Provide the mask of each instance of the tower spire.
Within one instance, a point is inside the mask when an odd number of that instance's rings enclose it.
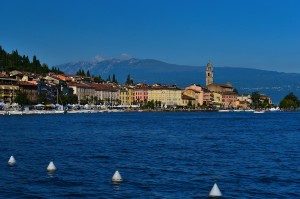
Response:
[[[210,60],[207,64],[206,69],[206,86],[212,84],[213,84],[213,66]]]

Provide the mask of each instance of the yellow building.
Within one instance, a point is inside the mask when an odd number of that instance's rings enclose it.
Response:
[[[216,105],[221,105],[222,103],[222,95],[220,93],[214,92],[212,93],[213,97],[213,104]]]
[[[194,97],[192,97],[188,95],[185,95],[183,92],[182,97],[182,106],[187,106],[191,105],[192,106],[196,106],[198,105],[197,102]]]
[[[17,80],[9,78],[0,78],[0,102],[9,103],[10,103],[14,102],[14,100],[19,89],[18,82]]]
[[[159,103],[163,106],[174,106],[178,105],[181,106],[182,104],[182,100],[181,96],[183,91],[176,86],[162,86],[158,84],[155,85],[153,85],[148,91],[148,101],[161,102]]]
[[[133,105],[135,103],[134,92],[134,87],[130,86],[125,86],[127,87],[122,87],[120,90],[120,101],[121,105]]]

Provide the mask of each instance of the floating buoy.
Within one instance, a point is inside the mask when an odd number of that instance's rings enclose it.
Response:
[[[121,176],[118,170],[116,170],[112,178],[112,181],[115,182],[122,182],[123,181]]]
[[[222,194],[219,188],[218,189],[218,185],[215,183],[211,190],[209,194],[209,197],[222,197]]]
[[[16,164],[16,161],[14,157],[12,156],[10,156],[10,158],[8,162],[9,165],[12,166]]]
[[[48,166],[47,169],[48,172],[52,172],[56,171],[56,168],[53,162],[54,161],[51,161]]]

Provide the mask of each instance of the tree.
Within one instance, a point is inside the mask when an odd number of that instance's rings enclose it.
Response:
[[[72,95],[62,95],[61,98],[62,102],[64,105],[67,104],[77,104],[78,102],[78,96],[74,94]]]
[[[87,72],[86,76],[89,77],[90,77],[90,71],[88,69]]]
[[[132,77],[131,79],[130,75],[128,75],[125,83],[127,85],[132,85],[134,83]]]
[[[79,70],[76,74],[76,75],[81,76],[85,76],[85,71],[83,69],[79,69]]]
[[[111,81],[110,74],[107,79],[108,83],[109,82]]]
[[[57,74],[65,74],[61,71],[60,70],[60,69],[55,67],[52,67],[51,72],[53,72]],[[44,68],[49,67],[45,64],[43,64],[42,67]]]
[[[298,103],[298,97],[291,92],[292,93],[290,93],[283,99],[289,99],[296,103]]]
[[[113,74],[112,81],[114,83],[118,83],[117,78],[116,80],[115,74]]]
[[[29,105],[30,103],[30,101],[27,96],[27,93],[25,92],[20,91],[19,93],[18,91],[16,98],[15,97],[15,102],[21,105]]]
[[[253,92],[252,91],[251,97],[252,103],[252,105],[254,108],[258,108],[260,105],[260,93],[257,91]]]
[[[48,67],[43,67],[40,62],[34,54],[33,59],[31,63],[28,57],[29,56],[22,55],[24,56],[19,55],[18,50],[14,50],[11,54],[2,49],[2,47],[0,47],[0,69],[5,71],[8,72],[15,70],[31,72],[39,72],[45,74],[50,71]]]
[[[94,81],[98,83],[102,82],[102,79],[100,75],[98,77],[94,77]]]
[[[42,103],[43,104],[48,103],[47,96],[44,94],[40,94],[38,98],[37,103]]]
[[[279,107],[284,109],[287,110],[294,110],[298,109],[299,105],[299,101],[297,96],[292,93],[289,93],[284,99],[280,101]]]

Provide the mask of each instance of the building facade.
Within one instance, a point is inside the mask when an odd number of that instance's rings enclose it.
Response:
[[[13,103],[19,89],[18,81],[14,79],[8,78],[1,78],[0,76],[0,102],[7,103]]]
[[[148,101],[148,93],[149,87],[148,85],[140,84],[141,85],[137,85],[134,90],[134,94],[135,102],[138,104],[146,104]]]
[[[202,106],[203,104],[203,98],[204,92],[202,87],[194,84],[190,86],[185,88],[183,91],[183,95],[184,95],[194,98],[196,102],[195,101],[196,105],[198,105]]]
[[[71,82],[67,82],[68,87],[73,89],[75,95],[76,94],[78,97],[78,104],[84,103],[88,103],[93,101],[93,97],[95,92],[95,88],[94,88],[87,84],[81,83]]]
[[[98,101],[93,103],[101,103],[101,104],[113,106],[119,104],[119,89],[112,86],[113,85],[103,84],[93,84],[90,86],[94,87],[95,90],[94,97],[96,97],[95,100]]]
[[[120,92],[120,101],[121,105],[133,105],[135,102],[134,91],[134,87],[130,86],[125,86],[127,87],[121,87]]]
[[[37,84],[36,84],[29,82],[20,81],[19,84],[19,91],[27,94],[27,98],[34,104],[37,103],[38,97]]]
[[[180,89],[176,86],[163,86],[156,84],[158,85],[153,85],[148,91],[148,101],[160,102],[161,106],[165,106],[163,107],[170,106],[181,106],[182,104],[182,90]]]

